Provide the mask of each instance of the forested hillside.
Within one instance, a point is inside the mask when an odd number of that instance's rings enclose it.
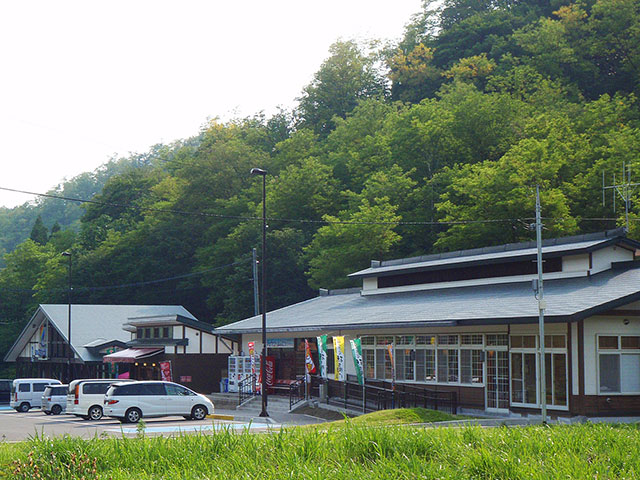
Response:
[[[248,174],[252,166],[268,169],[267,185],[269,310],[312,297],[315,289],[351,286],[346,274],[368,266],[368,261],[534,239],[530,226],[535,212],[535,184],[540,185],[546,237],[596,231],[621,225],[623,210],[613,211],[610,198],[602,206],[602,172],[619,177],[623,163],[630,167],[634,181],[640,180],[640,112],[637,98],[640,82],[640,2],[636,0],[447,0],[425,3],[423,12],[409,21],[405,36],[394,45],[370,46],[343,40],[335,43],[309,85],[303,87],[297,108],[268,117],[259,114],[225,123],[212,121],[188,140],[156,147],[144,161],[108,179],[103,189],[85,208],[75,235],[63,229],[43,245],[28,239],[5,256],[6,267],[0,273],[2,355],[38,302],[66,302],[67,260],[60,252],[72,251],[74,303],[181,303],[202,320],[220,324],[253,315],[250,249],[260,246],[262,181]],[[640,205],[634,197],[630,235],[639,239],[638,213]]]

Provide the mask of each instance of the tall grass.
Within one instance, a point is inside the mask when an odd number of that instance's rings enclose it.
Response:
[[[132,479],[415,479],[424,478],[533,479],[640,478],[640,428],[636,425],[589,425],[483,429],[479,427],[426,429],[407,427],[369,428],[348,423],[327,430],[294,428],[269,434],[255,434],[225,430],[210,434],[182,435],[174,438],[148,437],[141,433],[135,438],[101,439],[85,440],[67,437],[52,440],[38,436],[23,444],[0,444],[0,478],[25,479]]]

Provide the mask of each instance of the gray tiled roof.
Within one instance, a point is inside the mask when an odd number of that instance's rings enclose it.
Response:
[[[88,346],[100,340],[106,342],[114,340],[124,342],[131,341],[131,334],[121,328],[131,317],[137,317],[163,315],[178,315],[189,319],[196,320],[194,316],[181,306],[131,305],[79,305],[73,304],[71,310],[71,341],[76,354],[84,361],[101,361],[101,357],[97,357]],[[13,361],[26,345],[32,333],[44,319],[48,318],[63,338],[67,338],[68,332],[68,304],[41,304],[36,312],[5,357],[5,361]]]
[[[394,328],[428,326],[537,322],[538,304],[533,294],[530,282],[466,287],[365,296],[358,294],[331,295],[319,297],[267,313],[267,331],[272,332],[362,329],[390,327]],[[545,315],[546,321],[574,321],[621,306],[640,299],[640,268],[631,268],[627,270],[611,270],[588,277],[544,281],[544,294],[547,305]],[[261,317],[257,316],[218,328],[216,332],[224,334],[260,332],[261,326]]]
[[[417,257],[384,261],[375,266],[350,274],[350,277],[365,277],[412,271],[434,270],[465,265],[485,263],[494,263],[529,259],[537,256],[537,247],[535,242],[524,242],[526,243],[511,244],[467,250],[428,255]],[[605,246],[612,243],[623,243],[635,248],[639,248],[640,244],[625,237],[622,229],[557,239],[550,239],[543,242],[542,253],[545,258],[569,254],[585,253]]]

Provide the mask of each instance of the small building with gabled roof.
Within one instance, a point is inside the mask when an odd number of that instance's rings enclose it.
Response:
[[[170,379],[207,393],[218,390],[220,381],[226,368],[227,358],[235,349],[234,342],[215,333],[212,325],[200,321],[182,306],[136,305],[87,305],[41,304],[5,356],[4,362],[16,362],[16,377],[45,377],[69,380],[77,378],[108,378],[161,379],[161,365],[168,365]],[[71,343],[69,343],[69,317],[71,325]]]
[[[540,412],[540,339],[538,333],[538,302],[531,286],[537,275],[535,242],[530,242],[386,261],[372,261],[370,267],[349,275],[362,281],[362,288],[335,291],[321,290],[318,297],[267,313],[268,353],[276,359],[276,378],[304,374],[304,338],[314,344],[317,336],[339,337],[361,339],[365,379],[372,382],[395,379],[396,383],[429,390],[455,392],[460,407],[504,414],[511,412],[527,414]],[[546,405],[551,415],[619,415],[640,413],[640,262],[635,261],[640,243],[628,239],[622,230],[545,240],[542,247],[545,312]],[[241,349],[246,350],[250,341],[258,353],[262,350],[260,315],[215,329],[222,335],[241,335]],[[356,374],[353,362],[346,361],[347,375]],[[328,355],[330,373],[334,354]],[[387,353],[391,344],[393,361]]]

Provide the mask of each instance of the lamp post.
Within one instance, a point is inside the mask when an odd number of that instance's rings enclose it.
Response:
[[[68,378],[68,383],[70,383],[72,379],[72,362],[73,354],[71,342],[71,314],[72,292],[72,257],[71,253],[66,251],[61,254],[65,257],[68,257],[69,261],[68,266],[68,336],[68,372],[67,370]]]
[[[266,331],[266,179],[267,171],[259,168],[252,168],[250,172],[253,175],[257,175],[262,176],[263,181],[262,196],[262,251],[261,274],[261,298],[262,320],[262,352],[261,361],[262,383],[262,410],[259,417],[268,417],[267,406],[266,369],[267,344]]]

